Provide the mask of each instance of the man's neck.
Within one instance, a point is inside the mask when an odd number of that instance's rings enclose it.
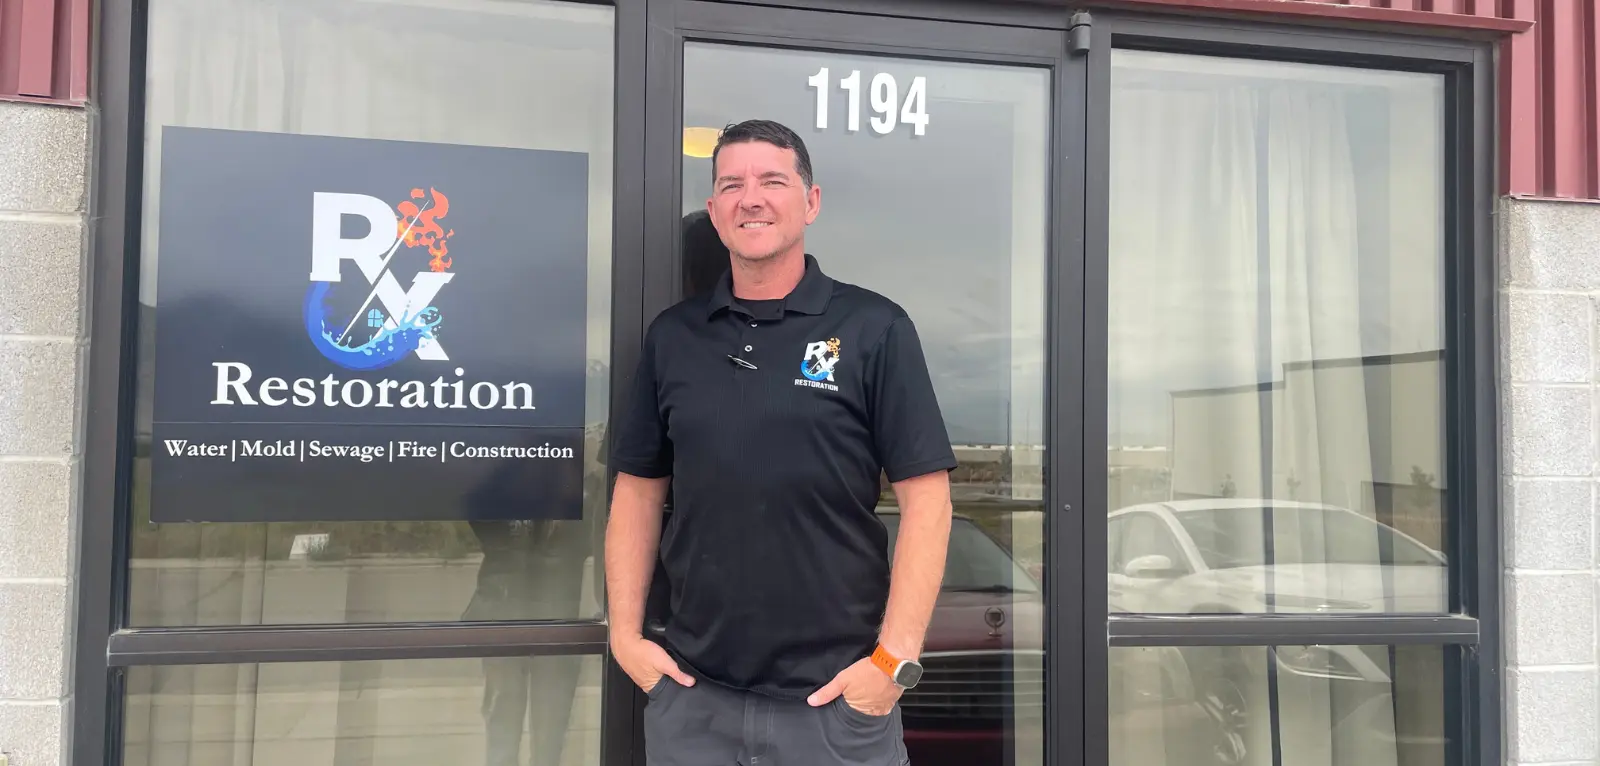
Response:
[[[785,298],[798,284],[805,274],[805,260],[803,248],[798,248],[792,252],[763,261],[749,262],[734,256],[731,271],[733,293],[736,298],[747,300],[768,300]]]

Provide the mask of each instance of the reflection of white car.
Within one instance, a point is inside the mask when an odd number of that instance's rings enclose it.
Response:
[[[1113,613],[1200,614],[1441,612],[1446,606],[1447,568],[1444,556],[1411,536],[1355,512],[1335,506],[1264,499],[1227,498],[1153,503],[1121,508],[1108,517],[1108,596]],[[1114,712],[1135,720],[1143,716],[1201,715],[1213,725],[1196,728],[1208,736],[1181,750],[1185,760],[1165,759],[1188,766],[1241,766],[1274,762],[1269,740],[1279,727],[1319,732],[1293,738],[1300,761],[1394,764],[1396,722],[1392,647],[1384,646],[1264,646],[1186,647],[1157,652],[1147,648],[1114,652],[1111,673]],[[1150,760],[1151,751],[1134,735],[1111,743],[1128,760]],[[1171,712],[1154,705],[1180,695],[1195,702]],[[1424,660],[1414,655],[1403,662],[1413,667]]]
[[[1108,522],[1108,581],[1112,611],[1127,613],[1440,613],[1446,609],[1447,571],[1445,556],[1396,529],[1346,509],[1328,505],[1259,499],[1225,498],[1154,503],[1127,507],[1111,513]]]

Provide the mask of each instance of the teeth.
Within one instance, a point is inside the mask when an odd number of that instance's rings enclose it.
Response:
[[[740,228],[760,228],[768,226],[769,224],[765,222],[747,222],[749,223],[742,224]]]

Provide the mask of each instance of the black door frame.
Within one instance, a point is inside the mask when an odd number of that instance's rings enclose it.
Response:
[[[1493,51],[1487,42],[1279,24],[1093,10],[1092,18],[1067,6],[963,0],[808,0],[715,0],[615,0],[615,157],[613,247],[612,412],[630,385],[646,322],[675,299],[678,284],[681,45],[687,39],[1053,67],[1048,388],[1047,539],[1048,764],[1097,764],[1107,760],[1106,671],[1109,646],[1229,644],[1337,639],[1349,642],[1431,644],[1449,647],[1450,761],[1490,766],[1499,762],[1501,720],[1498,401],[1495,336]],[[1106,311],[1109,55],[1120,45],[1256,58],[1310,60],[1441,72],[1447,76],[1448,260],[1450,470],[1456,491],[1450,505],[1451,608],[1449,614],[1318,619],[1159,618],[1107,616],[1104,585],[1104,464]],[[502,656],[525,654],[604,654],[605,627],[597,622],[129,629],[126,599],[128,500],[144,150],[145,0],[97,4],[97,58],[92,97],[99,109],[92,186],[83,464],[74,613],[72,762],[84,766],[119,762],[123,679],[128,667],[146,665]],[[638,723],[644,697],[609,660],[602,712],[602,763],[644,764]]]
[[[645,97],[646,119],[645,317],[651,317],[681,298],[682,59],[685,42],[709,42],[1044,68],[1051,73],[1047,327],[1045,522],[1047,575],[1046,708],[1049,712],[1045,747],[1048,764],[1079,764],[1082,750],[1061,745],[1081,741],[1084,708],[1080,614],[1083,588],[1081,515],[1071,511],[1083,507],[1081,469],[1082,377],[1071,362],[1082,350],[1083,229],[1086,51],[1071,51],[1072,16],[1059,10],[970,4],[934,6],[913,0],[818,3],[827,9],[800,9],[774,4],[736,4],[704,0],[649,0]],[[634,695],[635,742],[643,738],[638,720],[643,696]],[[865,14],[866,10],[896,15],[889,17]],[[644,764],[641,747],[633,764]]]

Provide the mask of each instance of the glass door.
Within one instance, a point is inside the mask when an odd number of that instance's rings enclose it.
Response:
[[[647,271],[656,270],[659,306],[709,290],[728,267],[728,255],[706,214],[713,183],[712,152],[722,128],[747,119],[774,120],[798,133],[810,155],[813,184],[821,189],[821,213],[807,231],[806,247],[829,276],[882,294],[904,307],[916,324],[959,466],[951,476],[955,512],[943,585],[925,641],[923,680],[901,698],[907,750],[918,766],[1017,766],[1065,761],[1047,759],[1046,738],[1075,737],[1063,729],[1078,703],[1051,699],[1046,659],[1063,650],[1046,627],[1062,617],[1061,582],[1050,562],[1064,560],[1051,534],[1066,534],[1062,519],[1047,512],[1068,503],[1052,465],[1052,409],[1061,394],[1050,368],[1063,335],[1052,327],[1051,283],[1073,269],[1052,259],[1062,197],[1054,192],[1062,168],[1058,88],[1066,87],[1067,35],[1064,29],[1025,29],[691,2],[652,3],[652,30],[674,30],[653,48],[649,137]],[[878,509],[893,546],[898,516],[895,497],[885,484]]]

